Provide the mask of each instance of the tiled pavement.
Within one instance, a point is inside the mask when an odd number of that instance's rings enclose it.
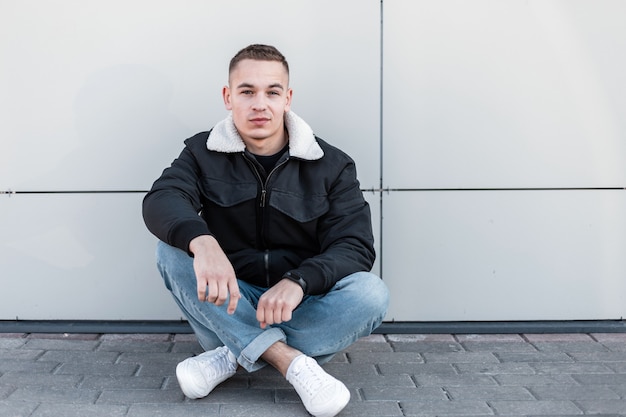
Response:
[[[374,335],[359,341],[324,367],[344,382],[352,392],[352,399],[340,416],[568,416],[583,415],[626,416],[626,333],[606,334],[438,335]],[[252,374],[241,372],[221,385],[204,400],[184,399],[174,376],[175,364],[201,349],[192,335],[148,334],[0,334],[0,416],[65,417],[223,416],[270,417],[307,415],[296,394],[277,372],[268,368]]]

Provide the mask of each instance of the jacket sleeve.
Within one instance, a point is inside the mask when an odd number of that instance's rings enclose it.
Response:
[[[298,268],[292,271],[301,277],[307,284],[307,293],[312,295],[326,293],[341,279],[353,273],[363,271],[371,271],[375,258],[375,253],[372,229],[370,208],[364,198],[357,178],[355,164],[351,159],[346,164],[330,187],[329,198],[329,210],[320,221],[319,228],[319,238],[321,253],[302,262]]]
[[[198,185],[199,169],[196,159],[187,145],[180,155],[162,174],[155,182],[143,201],[143,218],[148,229],[158,238],[164,242],[183,250],[189,252],[189,242],[197,236],[210,234],[207,224],[200,216],[201,204],[200,192]]]

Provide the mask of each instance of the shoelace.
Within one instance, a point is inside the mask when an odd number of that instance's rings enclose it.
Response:
[[[310,365],[308,361],[304,360],[300,367],[293,373],[300,386],[304,388],[310,396],[314,392],[320,391],[318,390],[323,386],[326,378],[322,378],[319,373],[314,370]],[[301,378],[303,372],[305,372],[308,371],[308,378]]]
[[[213,377],[221,374],[231,372],[233,367],[227,357],[228,352],[224,351],[220,351],[217,355],[211,355],[208,360],[204,359],[199,361],[199,365],[202,367],[203,371],[209,374]]]

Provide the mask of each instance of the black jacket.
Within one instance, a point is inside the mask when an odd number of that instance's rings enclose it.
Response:
[[[326,292],[340,279],[354,272],[370,270],[375,259],[369,207],[360,189],[353,160],[343,152],[314,136],[310,127],[291,111],[284,116],[289,134],[289,151],[284,154],[271,172],[265,175],[262,167],[248,151],[236,131],[231,117],[219,123],[212,131],[199,133],[185,141],[186,146],[180,155],[153,185],[143,202],[143,216],[148,229],[162,241],[188,252],[191,239],[208,233],[215,237],[233,265],[237,278],[261,287],[270,287],[280,280],[286,272],[291,272],[303,278],[307,285],[307,294],[321,294]]]

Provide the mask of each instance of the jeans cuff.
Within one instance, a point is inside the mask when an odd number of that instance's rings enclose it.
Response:
[[[238,359],[238,363],[249,372],[255,371],[264,367],[266,363],[258,360],[262,354],[273,344],[280,341],[284,342],[286,341],[286,337],[283,331],[278,328],[270,328],[265,330],[243,349]]]

